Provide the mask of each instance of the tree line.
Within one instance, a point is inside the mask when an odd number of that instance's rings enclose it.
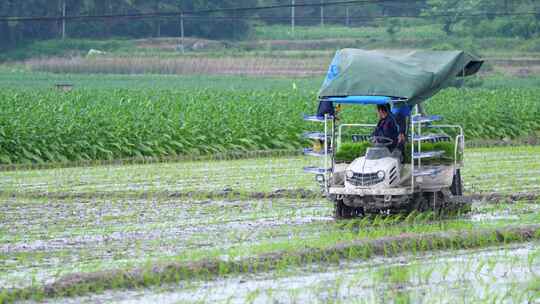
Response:
[[[395,32],[399,25],[399,21],[384,21],[384,16],[399,16],[418,17],[436,22],[449,35],[455,34],[457,28],[471,28],[470,34],[532,38],[540,33],[540,5],[537,0],[403,0],[320,7],[322,6],[299,7],[295,9],[296,24],[303,25],[332,24],[354,25],[380,25],[385,22],[391,31]],[[293,0],[97,0],[1,0],[0,5],[1,16],[61,16],[65,12],[66,16],[87,15],[131,14],[157,12],[171,12],[283,4],[290,4]],[[187,35],[215,39],[241,39],[247,36],[254,24],[290,24],[292,12],[290,7],[266,10],[238,12],[230,11],[186,17],[184,21],[184,30]],[[75,21],[68,21],[65,30],[66,37],[77,38],[140,37],[178,36],[180,31],[180,18],[168,18],[128,19],[110,19]],[[0,48],[16,47],[22,43],[38,39],[50,39],[62,37],[62,22],[56,21],[0,21]],[[318,4],[326,0],[294,0],[297,4]],[[483,12],[477,16],[471,16],[471,12]],[[521,15],[525,12],[536,12],[536,14]]]

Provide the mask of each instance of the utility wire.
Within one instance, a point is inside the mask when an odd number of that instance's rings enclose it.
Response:
[[[77,21],[97,20],[106,19],[144,19],[167,18],[175,18],[182,17],[186,19],[197,20],[210,20],[214,19],[237,20],[251,20],[286,21],[291,20],[289,16],[282,17],[246,16],[203,16],[221,12],[245,12],[297,7],[307,7],[336,6],[358,4],[394,3],[399,4],[412,4],[423,0],[350,0],[348,1],[309,3],[287,4],[268,6],[212,9],[192,11],[174,12],[160,12],[129,14],[99,15],[56,16],[38,16],[22,17],[0,16],[0,22],[49,21],[60,21],[64,20]],[[471,12],[464,14],[458,14],[454,13],[447,13],[428,15],[385,15],[358,17],[349,17],[350,21],[359,20],[368,20],[390,18],[408,18],[412,19],[435,18],[447,17],[474,18],[488,16],[496,17],[501,16],[523,16],[538,15],[538,12],[516,12],[512,13],[504,12]],[[301,20],[319,20],[321,17],[297,16],[294,19]],[[330,21],[335,20],[341,20],[345,17],[331,16],[326,16],[325,19]]]
[[[166,12],[139,13],[135,14],[120,14],[98,15],[57,16],[31,16],[27,17],[23,16],[18,16],[0,17],[0,21],[14,22],[21,21],[49,21],[98,19],[125,18],[129,19],[136,18],[176,17],[180,17],[182,15],[199,15],[228,12],[241,12],[267,10],[284,8],[315,7],[324,7],[348,5],[359,4],[395,3],[413,3],[423,1],[421,0],[350,0],[346,1],[339,1],[315,3],[309,3],[287,4],[267,6],[249,7],[225,8],[188,11]]]
[[[457,15],[453,13],[426,15],[387,15],[359,16],[349,17],[349,21],[366,21],[392,18],[415,19],[426,19],[450,17],[458,17],[464,19],[470,19],[479,18],[487,16],[495,17],[516,16],[532,16],[540,14],[536,12],[504,13],[478,12],[472,12],[470,13]],[[183,17],[184,20],[200,20],[204,21],[221,20],[239,20],[262,21],[289,21],[291,17],[259,16],[206,16],[188,15]],[[168,16],[134,16],[119,18],[120,19],[140,20],[161,18],[159,19],[175,19],[178,17],[166,15]],[[296,16],[295,19],[299,21],[320,21],[320,16]],[[325,20],[332,21],[342,21],[346,16],[329,16],[325,16]],[[80,19],[75,22],[83,22],[88,20],[80,20]],[[31,20],[34,21],[44,21],[42,20]],[[89,19],[93,21],[97,19]]]

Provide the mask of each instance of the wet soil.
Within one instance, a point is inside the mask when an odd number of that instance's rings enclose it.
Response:
[[[156,270],[173,269],[179,265],[192,266],[210,258],[231,263],[250,255],[271,261],[280,260],[279,252],[286,246],[306,246],[337,235],[351,236],[332,248],[339,256],[354,246],[364,246],[369,238],[362,239],[358,233],[374,230],[394,229],[397,235],[381,237],[395,237],[392,242],[418,234],[430,238],[411,223],[392,223],[382,226],[375,221],[356,228],[347,222],[335,222],[332,217],[333,207],[322,195],[312,176],[301,174],[301,167],[309,163],[297,156],[278,159],[219,161],[82,168],[62,168],[47,170],[3,172],[0,184],[0,289],[27,288],[32,285],[47,286],[54,291],[68,277],[75,281],[88,277],[95,279],[124,271],[143,270],[142,265],[159,266]],[[465,199],[473,203],[473,213],[461,217],[434,221],[430,224],[436,229],[451,229],[445,236],[452,237],[463,227],[468,231],[503,228],[516,229],[539,222],[539,175],[515,171],[516,162],[529,162],[532,173],[537,165],[537,157],[517,150],[514,163],[504,154],[471,153],[467,162],[469,170],[464,176],[468,191]],[[318,253],[312,248],[298,251],[300,260]],[[531,238],[530,233],[523,231],[523,240]],[[319,256],[329,256],[328,252],[319,252]],[[442,236],[437,234],[435,244]],[[502,240],[494,234],[497,242]]]
[[[390,301],[451,303],[460,302],[465,299],[469,302],[495,302],[504,300],[515,303],[534,303],[539,299],[540,251],[539,243],[532,244],[495,247],[474,250],[438,251],[414,255],[404,254],[398,257],[374,258],[368,261],[343,261],[338,264],[319,264],[308,267],[291,267],[285,270],[254,274],[233,275],[222,279],[201,281],[181,282],[156,288],[114,291],[82,297],[57,299],[58,303],[144,303],[148,302],[171,303],[192,303],[196,302],[221,303],[320,303],[357,301],[362,298],[361,303],[386,303]]]
[[[262,242],[287,240],[292,236],[318,235],[332,219],[328,215],[331,210],[329,205],[324,201],[272,200],[214,201],[209,200],[189,201],[178,199],[161,200],[81,199],[64,201],[52,199],[38,201],[13,199],[0,204],[0,212],[4,218],[0,225],[0,259],[0,286],[7,287],[31,284],[33,279],[39,282],[48,282],[63,274],[111,267],[115,268],[147,260],[178,256],[190,251],[205,250],[226,251],[230,248],[246,244],[254,245]]]
[[[312,239],[343,229],[347,222],[335,222],[332,217],[332,205],[324,199],[291,199],[283,198],[252,200],[204,200],[196,201],[171,198],[165,200],[123,199],[81,199],[64,201],[53,199],[23,201],[15,198],[0,204],[0,212],[4,217],[0,229],[5,232],[0,238],[0,286],[6,288],[25,286],[35,283],[52,283],[62,276],[72,273],[83,273],[109,269],[130,268],[152,260],[184,258],[190,260],[201,251],[214,251],[218,256],[242,246],[270,246],[276,243]],[[512,204],[497,201],[494,205],[476,202],[473,214],[463,217],[460,221],[483,224],[493,222],[505,221],[526,223],[522,217],[539,211],[540,204],[523,202]]]

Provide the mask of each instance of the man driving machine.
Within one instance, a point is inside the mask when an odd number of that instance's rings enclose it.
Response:
[[[377,110],[379,121],[372,135],[374,137],[375,137],[374,141],[377,142],[381,139],[376,138],[387,138],[393,141],[389,146],[388,144],[388,148],[392,153],[398,144],[400,132],[399,131],[399,127],[395,119],[391,113],[391,108],[389,104],[385,104],[383,105],[377,105]]]

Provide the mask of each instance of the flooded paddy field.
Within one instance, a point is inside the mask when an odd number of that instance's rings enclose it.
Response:
[[[347,261],[336,264],[321,264],[309,267],[295,268],[261,274],[249,274],[227,277],[215,280],[186,282],[151,288],[127,291],[107,292],[89,296],[57,299],[58,303],[137,303],[144,302],[167,303],[370,303],[535,303],[540,300],[540,243],[488,248],[476,250],[443,251],[417,255],[406,254],[395,258],[375,258],[368,261],[353,262]]]
[[[274,242],[285,242],[293,237],[313,237],[321,234],[332,222],[330,206],[325,201],[269,200],[247,201],[192,201],[166,200],[99,200],[60,201],[33,201],[10,203],[5,201],[1,208],[5,218],[1,229],[5,232],[0,240],[0,252],[2,259],[0,266],[0,286],[15,286],[28,285],[34,282],[49,282],[62,275],[77,272],[85,272],[134,265],[162,258],[173,258],[177,260],[191,260],[206,256],[218,256],[235,253],[252,246],[270,246]]]
[[[449,218],[439,219],[420,214],[407,217],[376,217],[337,222],[332,219],[333,206],[318,194],[318,187],[311,176],[302,173],[302,167],[310,164],[309,160],[296,156],[235,160],[222,160],[52,169],[3,172],[0,181],[0,293],[6,301],[16,299],[8,294],[15,290],[25,290],[24,298],[36,298],[37,302],[153,302],[347,302],[359,300],[369,302],[385,301],[387,296],[411,301],[426,297],[436,302],[442,291],[450,293],[447,299],[465,297],[488,299],[495,294],[505,296],[505,290],[519,293],[523,298],[510,298],[524,302],[534,296],[538,286],[538,243],[517,242],[501,247],[476,245],[477,249],[427,252],[412,254],[406,250],[399,256],[349,257],[330,264],[316,261],[278,265],[271,271],[239,271],[235,274],[211,275],[203,280],[197,277],[172,283],[151,281],[145,288],[128,288],[130,284],[100,287],[97,291],[82,289],[73,293],[91,294],[72,299],[42,291],[42,287],[52,286],[73,274],[94,274],[171,263],[193,264],[202,261],[235,261],[280,252],[291,253],[329,248],[352,242],[394,237],[452,232],[472,233],[477,231],[539,224],[540,148],[470,149],[463,174],[467,192],[474,201],[472,213]],[[494,280],[502,286],[491,293],[484,285]],[[493,201],[483,194],[499,194],[498,200]],[[430,269],[434,269],[426,282],[423,275]],[[516,193],[525,194],[520,200],[512,198]]]
[[[301,189],[315,191],[320,190],[312,175],[303,173],[303,168],[314,164],[314,160],[300,156],[286,156],[284,157],[267,157],[248,159],[226,160],[186,161],[181,162],[145,164],[65,168],[42,170],[24,170],[3,172],[0,184],[3,194],[49,196],[87,196],[108,195],[113,196],[126,195],[135,196],[187,194],[212,194],[224,192],[257,193],[265,193],[287,189],[297,190]],[[462,173],[466,193],[496,193],[503,194],[526,193],[540,193],[540,145],[530,147],[513,147],[469,149],[465,155],[465,167]]]

